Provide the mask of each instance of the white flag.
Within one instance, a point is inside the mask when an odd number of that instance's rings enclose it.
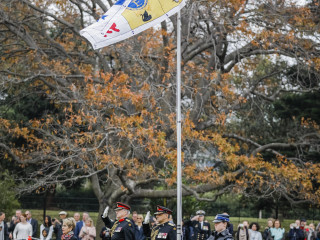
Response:
[[[94,49],[98,49],[126,39],[139,33],[159,23],[179,11],[185,4],[185,0],[118,0],[99,20],[99,21],[91,25],[80,31],[81,36],[85,37],[92,45]]]

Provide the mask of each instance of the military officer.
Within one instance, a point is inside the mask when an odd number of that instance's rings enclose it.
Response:
[[[194,233],[194,235],[193,239],[196,240],[207,240],[211,234],[211,230],[210,225],[209,223],[204,221],[205,211],[201,210],[200,210],[196,212],[196,216],[192,218],[192,225]]]
[[[135,229],[134,224],[128,217],[130,214],[130,206],[120,202],[117,202],[117,207],[114,209],[116,213],[116,220],[114,223],[108,216],[109,207],[107,207],[101,217],[106,227],[111,229],[110,232],[111,240],[135,240]]]
[[[229,232],[227,228],[227,225],[230,220],[229,219],[229,215],[223,214],[217,214],[213,222],[215,227],[215,231],[213,233],[208,239],[209,240],[233,240],[233,238],[231,234]]]
[[[172,212],[170,209],[158,205],[156,210],[158,211],[153,214],[156,216],[157,224],[151,230],[149,223],[150,216],[150,212],[148,212],[143,225],[144,233],[146,236],[151,238],[151,240],[176,240],[177,236],[176,235],[176,226],[171,221],[170,223]]]

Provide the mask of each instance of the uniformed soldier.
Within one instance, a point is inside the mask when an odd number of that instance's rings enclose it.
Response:
[[[135,231],[134,224],[128,217],[130,214],[130,206],[127,205],[119,202],[117,202],[117,207],[114,209],[116,213],[116,221],[114,222],[108,217],[108,213],[109,207],[106,208],[104,212],[101,216],[103,221],[104,222],[106,227],[111,229],[110,232],[111,240],[135,240]]]
[[[196,216],[192,218],[192,224],[194,235],[193,239],[196,240],[207,240],[211,234],[211,230],[210,225],[209,223],[204,221],[205,211],[201,210],[200,210],[196,212]]]
[[[233,238],[231,234],[229,232],[227,228],[227,224],[230,220],[229,219],[229,215],[221,214],[217,214],[213,222],[215,227],[215,231],[213,233],[208,239],[209,240],[233,240]]]
[[[176,232],[176,225],[171,222],[170,221],[172,213],[173,212],[169,209],[162,206],[157,206],[157,212],[153,213],[156,217],[157,223],[151,230],[149,223],[150,216],[149,218],[150,213],[148,212],[143,225],[144,232],[145,236],[150,237],[151,240],[175,240],[177,239]]]

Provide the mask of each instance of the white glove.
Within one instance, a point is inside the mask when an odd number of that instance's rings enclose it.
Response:
[[[107,206],[104,211],[102,217],[105,218],[108,216],[109,206]]]
[[[148,211],[145,217],[144,223],[147,224],[149,223],[150,219],[150,211]]]

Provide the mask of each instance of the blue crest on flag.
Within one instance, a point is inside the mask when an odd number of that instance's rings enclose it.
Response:
[[[142,9],[147,5],[148,1],[149,0],[132,0],[129,4],[127,8],[127,9],[134,10],[138,10]],[[124,0],[119,0],[114,4],[117,5],[121,5],[126,1]]]

